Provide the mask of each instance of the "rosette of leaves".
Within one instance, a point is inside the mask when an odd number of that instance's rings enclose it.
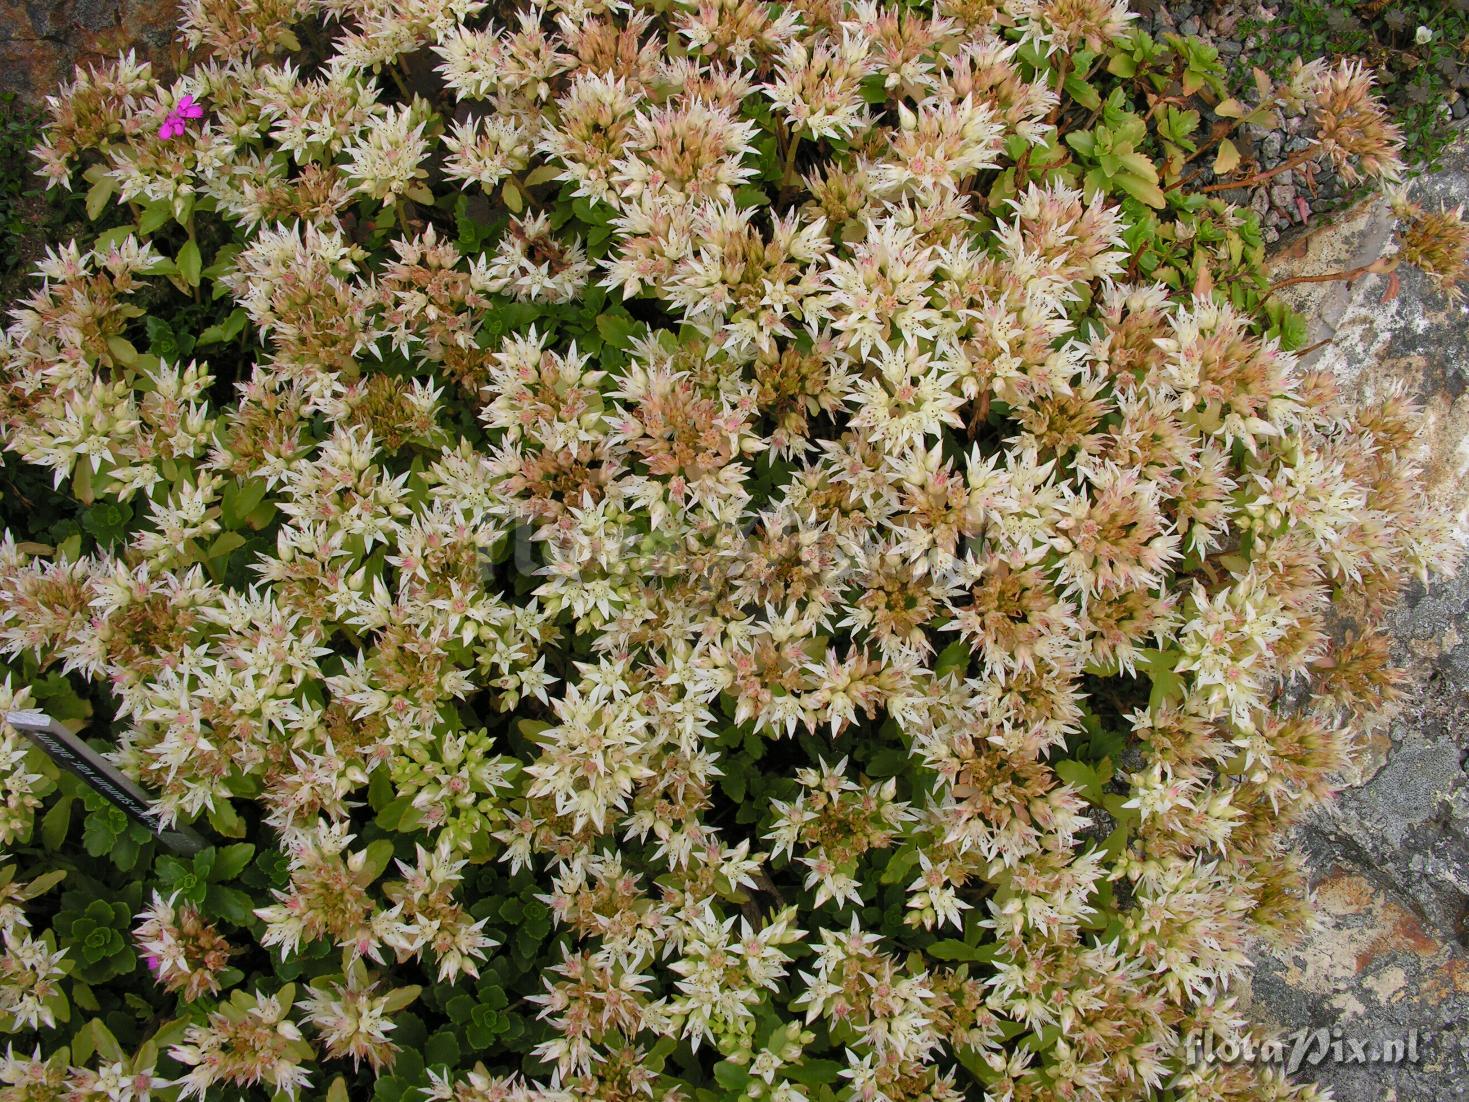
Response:
[[[492,926],[498,925],[504,929],[503,941],[510,948],[513,961],[527,968],[537,957],[540,945],[551,934],[552,924],[549,907],[530,891],[518,896],[489,902],[493,904],[488,910]],[[486,917],[477,913],[476,917]]]
[[[120,900],[91,899],[84,902],[79,892],[68,892],[63,897],[63,908],[52,923],[61,945],[75,963],[74,976],[88,984],[96,985],[131,971],[136,961],[128,936],[133,909],[128,902]]]
[[[130,503],[123,501],[101,500],[95,502],[82,513],[81,522],[83,529],[93,536],[100,547],[112,547],[125,539],[134,512]]]

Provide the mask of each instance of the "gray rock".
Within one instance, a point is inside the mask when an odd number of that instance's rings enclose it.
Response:
[[[1305,857],[1321,927],[1290,948],[1258,950],[1249,1013],[1256,1021],[1286,1035],[1302,1029],[1340,1029],[1343,1039],[1400,1039],[1417,1030],[1419,1060],[1387,1065],[1326,1060],[1296,1075],[1332,1088],[1336,1102],[1433,1102],[1469,1096],[1469,897],[1469,619],[1468,565],[1455,576],[1412,588],[1389,622],[1397,658],[1412,674],[1406,702],[1389,724],[1363,733],[1343,794],[1307,819],[1294,838]],[[1313,318],[1311,340],[1332,339],[1303,365],[1330,370],[1346,390],[1380,393],[1399,386],[1421,404],[1431,457],[1428,467],[1431,490],[1463,506],[1469,441],[1469,318],[1415,271],[1403,268],[1392,286],[1386,276],[1366,276],[1352,283],[1299,284],[1280,293],[1287,304]],[[1274,277],[1339,270],[1367,263],[1391,248],[1392,219],[1381,200],[1348,213],[1336,225],[1307,235],[1275,262]],[[1445,169],[1414,184],[1413,199],[1432,208],[1469,190],[1469,142],[1463,141],[1445,156]]]
[[[1272,165],[1280,160],[1283,146],[1283,138],[1281,134],[1272,132],[1266,135],[1260,143],[1260,157],[1263,164]]]

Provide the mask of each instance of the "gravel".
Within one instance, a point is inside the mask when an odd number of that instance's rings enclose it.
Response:
[[[1281,6],[1279,0],[1156,0],[1142,19],[1141,26],[1156,37],[1169,33],[1199,36],[1217,48],[1228,64],[1237,57],[1247,64],[1251,53],[1261,48],[1270,28],[1241,37],[1240,25],[1271,18]],[[1313,217],[1338,207],[1351,189],[1345,188],[1330,167],[1308,163],[1274,176],[1249,191],[1222,192],[1221,197],[1248,207],[1258,213],[1265,242],[1275,243],[1282,234],[1311,221]],[[1244,158],[1243,170],[1267,172],[1313,144],[1303,116],[1283,118],[1277,113],[1272,125],[1240,127],[1235,140]],[[1469,100],[1462,96],[1445,112],[1458,120],[1469,116]],[[1200,182],[1209,183],[1214,179],[1206,170]]]
[[[1166,34],[1196,35],[1218,49],[1227,69],[1247,72],[1256,53],[1267,49],[1279,30],[1271,25],[1286,6],[1286,0],[1134,0],[1133,9],[1140,12],[1139,27],[1159,39]],[[1328,164],[1307,162],[1273,176],[1254,188],[1223,191],[1217,196],[1257,212],[1265,241],[1274,244],[1285,230],[1288,235],[1358,196],[1360,188],[1346,185]],[[1265,126],[1241,125],[1232,136],[1243,158],[1239,173],[1268,172],[1312,145],[1313,135],[1305,115],[1282,117],[1279,111]],[[1440,105],[1444,123],[1469,126],[1469,91],[1460,90]],[[1199,184],[1216,182],[1208,168],[1213,158],[1206,155]],[[1469,10],[1469,0],[1435,0],[1446,5],[1451,4]],[[1247,75],[1243,79],[1247,102],[1251,83]]]

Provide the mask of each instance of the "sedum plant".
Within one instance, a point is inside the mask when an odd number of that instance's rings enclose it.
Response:
[[[1184,1038],[1249,1030],[1233,999],[1252,937],[1289,937],[1311,910],[1284,832],[1330,790],[1364,723],[1391,705],[1400,684],[1379,625],[1403,585],[1454,561],[1455,518],[1423,493],[1416,411],[1402,395],[1363,396],[1295,366],[1302,322],[1268,298],[1257,221],[1223,197],[1261,178],[1228,138],[1235,126],[1283,104],[1310,109],[1317,156],[1355,177],[1395,180],[1399,140],[1358,67],[1316,62],[1232,97],[1213,49],[1177,36],[1154,42],[1111,0],[484,3],[479,0],[186,2],[182,27],[196,64],[169,84],[130,58],[84,71],[54,97],[39,157],[50,185],[75,194],[94,230],[51,249],[0,342],[4,446],[51,477],[81,518],[42,541],[18,510],[0,552],[5,698],[79,723],[208,848],[176,858],[2,726],[0,1027],[16,1036],[0,1068],[0,1100],[427,1099],[435,1102],[1225,1100],[1322,1098],[1265,1068],[1187,1062]]]

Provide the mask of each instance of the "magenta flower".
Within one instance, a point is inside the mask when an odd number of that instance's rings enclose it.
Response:
[[[160,138],[167,140],[182,136],[186,130],[188,121],[203,117],[203,107],[194,100],[193,96],[185,94],[171,111],[159,131]]]

